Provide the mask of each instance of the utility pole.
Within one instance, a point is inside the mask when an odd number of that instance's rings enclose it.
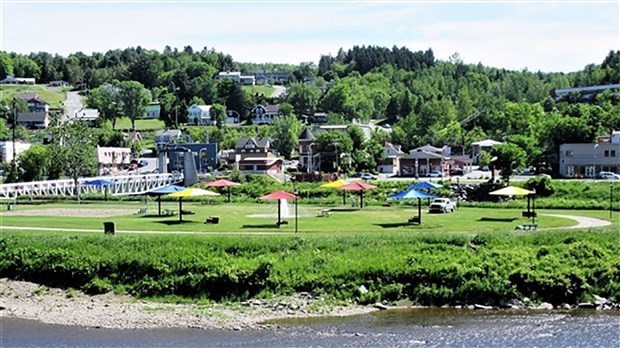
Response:
[[[13,97],[12,104],[13,109],[13,113],[12,146],[12,150],[13,156],[11,166],[12,170],[11,168],[12,175],[16,176],[15,177],[15,181],[17,181],[16,155],[16,137],[17,115],[17,102],[16,97]]]

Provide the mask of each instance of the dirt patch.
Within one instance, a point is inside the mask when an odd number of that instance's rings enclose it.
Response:
[[[122,215],[129,215],[137,212],[136,210],[122,209],[104,209],[82,208],[52,208],[48,209],[38,209],[18,210],[1,212],[3,216],[55,216],[78,217],[110,217]]]

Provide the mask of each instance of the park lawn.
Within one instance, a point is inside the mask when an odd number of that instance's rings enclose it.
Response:
[[[160,130],[165,128],[165,123],[158,119],[135,119],[135,126],[137,131],[149,131]],[[116,120],[116,129],[125,130],[131,130],[131,120],[127,117],[123,117]]]
[[[62,101],[66,100],[66,94],[63,92],[55,92],[51,90],[45,85],[20,85],[4,84],[0,86],[0,99],[11,99],[23,93],[37,93],[41,99],[49,103],[51,108],[56,108],[60,107]]]
[[[257,94],[262,95],[266,97],[271,97],[274,91],[274,89],[275,88],[261,85],[256,85],[254,86],[243,86],[242,89],[243,89],[247,92],[253,95]]]
[[[85,215],[88,210],[113,209],[125,209],[127,214],[107,217],[22,215],[16,216],[4,214],[0,218],[0,223],[7,230],[12,226],[19,226],[102,230],[104,222],[112,221],[116,223],[116,228],[123,231],[182,232],[196,232],[200,233],[221,232],[253,233],[268,232],[292,233],[295,229],[295,217],[287,217],[288,225],[284,225],[279,228],[275,227],[277,208],[275,202],[258,203],[206,204],[199,202],[183,202],[183,209],[194,211],[195,215],[183,215],[184,222],[180,223],[177,216],[157,216],[157,203],[152,202],[148,203],[146,214],[138,214],[138,210],[145,205],[135,202],[91,202],[78,205],[74,203],[57,203],[33,206],[29,205],[18,205],[16,209],[22,211],[48,209],[52,212],[60,208],[76,210],[76,214]],[[423,231],[450,232],[463,232],[512,231],[518,225],[530,223],[531,219],[521,218],[521,209],[462,208],[452,214],[429,214],[422,209],[422,225],[413,225],[406,223],[410,216],[417,215],[417,207],[392,207],[372,206],[356,210],[339,210],[331,211],[329,216],[323,217],[317,216],[320,211],[330,207],[300,204],[299,208],[298,229],[299,233],[341,234],[354,233],[385,233]],[[574,226],[574,220],[540,215],[536,221],[540,228]],[[604,211],[600,214],[589,211],[574,211],[550,210],[549,213],[559,214],[593,216],[605,218]],[[172,209],[178,212],[178,203],[174,201],[164,201],[161,210]],[[204,224],[205,219],[210,216],[220,216],[220,224]],[[289,203],[290,212],[294,215],[294,205]],[[538,210],[539,215],[547,212]]]

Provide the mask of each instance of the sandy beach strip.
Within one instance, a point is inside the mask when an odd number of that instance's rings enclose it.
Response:
[[[0,280],[0,316],[33,320],[50,324],[116,329],[173,328],[187,328],[241,330],[269,329],[274,326],[264,323],[269,320],[289,318],[301,318],[321,316],[347,316],[368,313],[377,310],[371,306],[360,306],[356,305],[338,306],[327,305],[322,299],[315,299],[306,294],[302,294],[266,300],[252,300],[240,303],[178,304],[151,302],[124,295],[107,294],[91,296],[72,289],[66,290],[42,286],[31,282],[17,281],[4,278]]]

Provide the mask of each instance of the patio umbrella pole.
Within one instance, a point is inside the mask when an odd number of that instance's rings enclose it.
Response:
[[[161,196],[162,195],[158,196],[158,215],[161,216]]]
[[[230,188],[230,187],[229,185],[227,188],[227,195],[228,203],[232,202],[231,201]]]
[[[363,190],[360,190],[360,208],[363,208]]]
[[[278,199],[278,221],[277,219],[278,228],[281,224],[281,201],[282,200]]]
[[[346,205],[346,191],[343,191],[343,205]]]
[[[179,197],[179,221],[182,222],[182,199],[183,198]]]
[[[418,198],[418,216],[420,224],[421,224],[421,198]]]

